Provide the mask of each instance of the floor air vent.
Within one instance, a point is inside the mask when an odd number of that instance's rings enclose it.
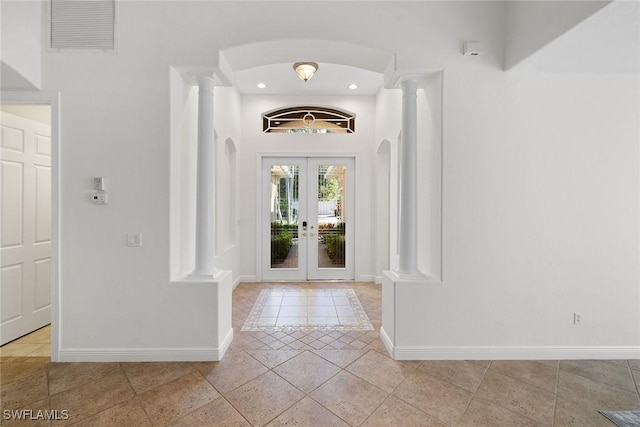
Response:
[[[116,4],[115,0],[49,0],[48,16],[48,48],[53,51],[100,51],[113,52],[117,51],[117,37]]]

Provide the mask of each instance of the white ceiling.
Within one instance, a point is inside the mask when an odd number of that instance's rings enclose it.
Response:
[[[242,94],[286,94],[299,95],[310,94],[333,95],[375,95],[380,90],[383,80],[382,74],[350,66],[325,63],[318,63],[319,67],[313,78],[306,83],[299,79],[294,70],[292,63],[281,63],[261,66],[235,72],[235,86]],[[348,88],[351,83],[357,84],[358,88],[353,90]],[[265,84],[267,88],[261,89],[256,86],[261,82]]]

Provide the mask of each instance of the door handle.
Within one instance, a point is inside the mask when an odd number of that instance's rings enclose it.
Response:
[[[316,235],[312,232],[313,233],[310,233],[311,238],[312,237]]]
[[[306,237],[307,235],[306,231],[305,233],[304,231],[302,234],[303,237]]]

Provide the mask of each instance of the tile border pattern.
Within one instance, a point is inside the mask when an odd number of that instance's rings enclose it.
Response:
[[[350,288],[342,289],[337,290],[344,292],[345,296],[349,299],[350,305],[358,321],[358,325],[292,325],[270,326],[259,326],[258,321],[269,298],[273,292],[280,292],[315,293],[336,291],[336,289],[327,288],[315,289],[278,289],[262,289],[250,313],[240,331],[249,331],[253,332],[258,331],[270,332],[283,331],[299,331],[303,332],[322,331],[370,331],[375,330],[373,326],[361,304],[354,290]]]

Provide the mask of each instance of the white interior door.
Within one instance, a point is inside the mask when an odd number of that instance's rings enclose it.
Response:
[[[280,158],[264,157],[262,163],[262,256],[261,260],[263,280],[303,281],[308,280],[354,280],[354,190],[354,158],[319,158],[288,157]]]
[[[0,294],[1,298],[0,331],[0,345],[26,334],[50,323],[51,311],[50,271],[51,267],[51,141],[50,126],[9,114],[1,111],[0,144],[0,219]]]

